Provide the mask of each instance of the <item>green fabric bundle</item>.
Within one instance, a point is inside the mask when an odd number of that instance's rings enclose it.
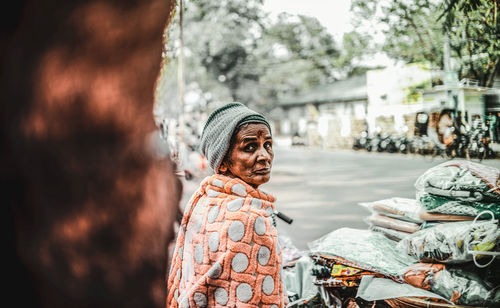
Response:
[[[500,170],[474,162],[458,160],[454,160],[443,163],[428,170],[421,176],[417,180],[415,186],[417,189],[417,200],[427,211],[439,213],[457,215],[476,216],[483,211],[488,210],[492,212],[496,218],[500,218]]]

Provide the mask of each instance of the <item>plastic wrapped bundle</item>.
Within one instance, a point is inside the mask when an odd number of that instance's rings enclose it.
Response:
[[[410,233],[414,233],[420,229],[420,225],[415,223],[397,219],[389,217],[384,215],[378,214],[373,214],[364,220],[371,226],[376,226],[390,229],[402,232]]]
[[[384,277],[384,275],[372,271],[371,268],[366,269],[363,265],[360,265],[348,260],[338,257],[329,256],[318,254],[312,254],[311,257],[315,265],[312,270],[312,275],[316,277],[314,281],[315,285],[327,287],[357,287],[359,284],[363,276],[371,276]]]
[[[404,250],[408,254],[415,257],[419,260],[426,262],[461,263],[473,260],[474,252],[486,252],[498,249],[497,242],[500,236],[500,230],[495,219],[490,221],[454,222],[439,224],[431,228],[421,230],[409,235],[401,240],[397,245],[398,249]]]
[[[473,220],[473,217],[460,215],[453,215],[428,212],[417,200],[413,199],[397,197],[389,198],[371,202],[361,202],[360,205],[368,209],[373,213],[381,214],[393,218],[415,223],[421,223],[427,221],[456,221]]]
[[[407,236],[412,233],[410,233],[404,232],[391,229],[372,225],[369,229],[373,231],[378,232],[384,235],[388,238],[394,241],[398,242]]]
[[[456,304],[467,305],[473,305],[496,306],[500,305],[500,289],[498,286],[494,287],[487,285],[477,274],[458,268],[447,269],[444,264],[418,263],[409,267],[403,277],[406,283],[416,287],[428,290],[442,296],[447,299]]]
[[[362,202],[358,204],[367,208],[373,213],[380,214],[393,218],[410,222],[418,223],[422,223],[422,219],[420,219],[420,212],[422,208],[417,202],[417,201],[413,199],[395,197],[371,202]]]
[[[427,211],[447,214],[460,215],[477,216],[481,211],[488,210],[494,213],[495,217],[500,217],[500,172],[498,169],[469,161],[455,160],[443,163],[428,170],[421,176],[417,180],[415,184],[417,191],[417,198],[419,202]]]
[[[396,243],[378,232],[349,228],[340,228],[308,244],[311,254],[318,254],[335,257],[339,257],[352,262],[353,264],[345,264],[345,265],[363,269],[382,274],[387,277],[401,282],[401,276],[408,265],[418,262],[415,258],[404,253],[396,249]]]
[[[456,200],[431,194],[426,192],[417,192],[417,196],[421,205],[426,208],[430,212],[435,212],[444,214],[459,215],[464,215],[473,217],[478,215],[481,212],[485,210],[489,210],[493,212],[496,218],[500,218],[500,203],[470,201]]]

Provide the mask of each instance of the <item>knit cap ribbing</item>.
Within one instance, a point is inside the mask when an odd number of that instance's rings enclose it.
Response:
[[[210,167],[217,172],[230,146],[230,141],[236,129],[243,123],[262,123],[267,125],[271,132],[270,126],[266,119],[260,114],[252,110],[240,103],[230,103],[218,108],[211,113],[207,120],[202,133],[200,145],[200,151],[206,158]]]

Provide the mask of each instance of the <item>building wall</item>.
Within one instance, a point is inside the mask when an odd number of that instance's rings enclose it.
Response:
[[[421,107],[422,101],[411,102],[406,99],[409,92],[409,88],[430,80],[431,78],[431,72],[422,66],[415,64],[410,65],[398,66],[377,70],[372,70],[367,72],[367,80],[368,110],[367,120],[370,132],[374,132],[381,129],[387,129],[391,121],[393,122],[394,130],[399,131],[403,129],[405,121],[404,115],[415,113]]]

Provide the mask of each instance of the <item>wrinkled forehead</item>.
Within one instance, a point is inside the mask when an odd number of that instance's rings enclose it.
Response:
[[[241,142],[246,139],[250,139],[263,137],[265,139],[272,139],[268,126],[262,123],[249,123],[241,126],[236,132],[233,138],[235,142]]]

